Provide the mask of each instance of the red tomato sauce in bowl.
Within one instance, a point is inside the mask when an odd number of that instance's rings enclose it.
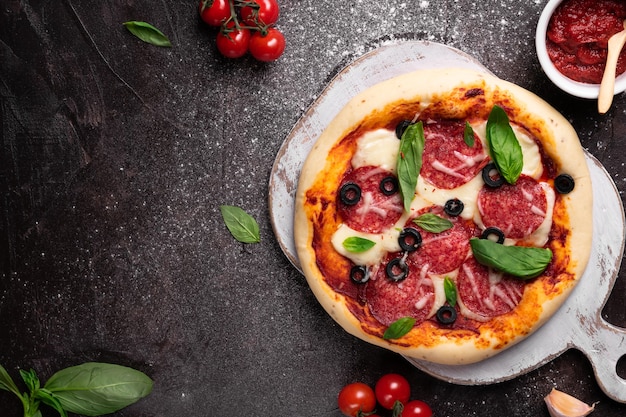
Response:
[[[546,43],[548,55],[550,59],[559,72],[573,80],[585,83],[597,84],[601,82],[607,56],[608,40],[612,35],[624,29],[623,22],[626,17],[626,0],[566,0],[557,7],[548,24]],[[619,56],[616,75],[626,72],[626,47]]]

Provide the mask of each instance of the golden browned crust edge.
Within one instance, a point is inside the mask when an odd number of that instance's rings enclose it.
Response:
[[[518,86],[490,75],[469,70],[452,68],[444,70],[421,70],[396,77],[372,87],[353,98],[339,113],[318,139],[303,166],[296,194],[294,226],[294,238],[301,267],[309,285],[321,305],[347,332],[368,342],[414,358],[445,364],[466,364],[483,360],[516,343],[537,329],[559,308],[585,270],[591,249],[592,222],[591,216],[592,204],[591,181],[584,154],[575,131],[566,119],[547,103],[532,93]],[[544,296],[539,279],[532,285],[529,293],[546,299],[536,301],[543,304],[536,322],[516,335],[503,336],[490,331],[487,326],[479,338],[450,339],[443,336],[435,347],[415,345],[404,346],[401,338],[391,342],[364,332],[358,319],[348,310],[343,296],[336,293],[327,285],[316,264],[315,254],[311,246],[313,229],[304,206],[306,200],[305,193],[315,182],[317,176],[324,167],[327,155],[336,142],[357,126],[371,114],[394,102],[418,102],[425,104],[436,101],[438,96],[456,88],[479,88],[502,93],[513,98],[518,113],[515,121],[534,124],[535,128],[542,130],[544,151],[555,161],[559,172],[566,172],[575,177],[576,189],[563,198],[570,219],[571,233],[566,246],[572,261],[570,267],[573,278],[560,283],[558,291]],[[491,107],[494,103],[486,102],[485,106]],[[405,340],[411,340],[410,333]]]

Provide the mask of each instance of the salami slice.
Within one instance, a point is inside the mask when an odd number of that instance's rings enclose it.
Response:
[[[545,192],[540,183],[530,176],[521,175],[515,185],[505,184],[496,188],[484,186],[479,193],[477,203],[482,222],[485,227],[498,227],[508,238],[520,239],[532,234],[544,221],[548,204]]]
[[[434,285],[425,268],[413,262],[409,259],[406,259],[407,274],[405,278],[397,281],[390,278],[387,274],[388,264],[396,259],[400,262],[404,262],[401,254],[390,254],[378,270],[375,276],[367,283],[366,294],[367,303],[373,316],[382,324],[388,326],[397,320],[404,317],[414,317],[417,325],[428,318],[431,314],[435,300]]]
[[[437,188],[450,189],[456,188],[466,183],[476,176],[486,163],[487,159],[480,140],[475,134],[473,146],[468,146],[465,142],[464,137],[465,123],[461,121],[439,121],[424,124],[425,143],[421,173],[422,177]]]
[[[397,180],[391,172],[379,167],[365,166],[356,169],[348,173],[342,182],[337,196],[339,213],[344,223],[355,230],[367,233],[380,233],[395,224],[402,214],[403,210],[403,203],[397,185]]]
[[[469,239],[475,235],[475,229],[473,223],[469,224],[461,218],[448,216],[440,206],[433,206],[419,211],[418,216],[427,213],[431,213],[448,220],[452,222],[453,227],[439,233],[432,233],[422,229],[412,219],[405,226],[419,229],[422,239],[421,247],[408,255],[411,260],[419,265],[426,266],[429,273],[440,274],[446,273],[456,269],[461,265],[468,255],[470,246]]]
[[[457,278],[458,297],[463,306],[473,313],[485,319],[504,314],[514,309],[521,300],[524,290],[524,281],[500,273],[478,263],[473,257],[469,257],[460,268]]]

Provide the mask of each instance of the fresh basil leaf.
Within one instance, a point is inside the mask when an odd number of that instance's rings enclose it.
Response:
[[[63,408],[60,401],[51,393],[47,390],[43,389],[39,389],[34,393],[34,397],[38,399],[45,404],[53,408],[58,412],[61,417],[68,417],[67,412]]]
[[[141,372],[131,368],[113,364],[89,362],[81,365],[66,368],[56,373],[46,382],[44,389],[59,401],[63,409],[68,412],[88,416],[97,416],[112,413],[136,402],[150,393],[154,382],[147,376]]]
[[[400,191],[403,198],[404,206],[405,211],[409,212],[411,203],[414,197],[417,181],[422,164],[422,158],[425,142],[423,126],[422,121],[409,125],[403,133],[401,138],[396,167]]]
[[[510,124],[509,119],[505,111],[500,107],[496,105],[492,109],[488,118],[486,129],[486,136],[490,154],[498,170],[504,179],[510,184],[515,184],[522,171],[523,165],[523,155],[521,147]]]
[[[8,373],[4,367],[0,364],[0,389],[2,389],[13,393],[19,397],[22,398],[20,391],[13,380]]]
[[[347,251],[354,253],[361,253],[366,251],[370,249],[375,246],[375,242],[368,239],[356,236],[352,236],[354,237],[349,237],[344,240],[342,244]]]
[[[248,214],[241,208],[235,206],[221,205],[220,209],[223,219],[228,229],[235,239],[243,243],[256,243],[260,242],[259,226],[255,219]]]
[[[464,133],[464,142],[465,142],[467,146],[472,147],[474,146],[475,140],[474,135],[474,131],[471,125],[466,120],[465,124]]]
[[[444,291],[446,300],[451,307],[453,307],[456,305],[458,292],[455,282],[449,277],[444,277]]]
[[[383,335],[383,339],[387,340],[392,339],[396,339],[400,338],[408,333],[412,329],[416,322],[415,318],[411,317],[404,317],[397,320],[390,325],[386,330]]]
[[[28,370],[30,371],[21,370],[19,371],[22,378],[30,392],[34,392],[40,388],[40,382],[34,370]]]
[[[440,233],[453,227],[453,225],[451,221],[447,219],[443,218],[432,213],[426,213],[419,216],[412,221],[426,231],[433,233]]]
[[[172,45],[168,37],[155,27],[148,23],[140,21],[129,21],[122,24],[134,35],[145,42],[156,46],[167,47],[171,47]]]
[[[534,278],[540,275],[546,268],[552,258],[552,251],[548,249],[532,247],[514,246],[506,246],[488,239],[471,238],[470,241],[471,248],[475,258],[479,263],[496,269],[519,278],[526,279]]]

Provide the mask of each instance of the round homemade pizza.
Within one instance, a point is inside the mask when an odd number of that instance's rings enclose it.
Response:
[[[323,307],[346,331],[366,341],[414,358],[444,364],[465,364],[481,361],[524,339],[545,322],[565,300],[585,270],[591,250],[592,224],[592,194],[590,176],[577,134],[564,117],[537,96],[513,84],[487,74],[463,69],[439,69],[410,72],[369,88],[350,100],[321,134],[304,163],[299,179],[295,205],[294,236],[300,265],[310,287]]]

